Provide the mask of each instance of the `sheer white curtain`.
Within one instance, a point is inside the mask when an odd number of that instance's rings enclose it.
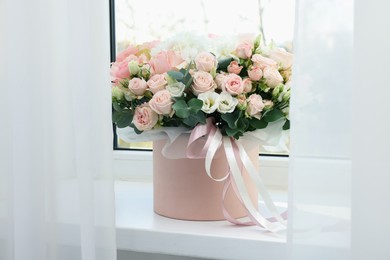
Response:
[[[344,0],[299,0],[297,4],[297,17],[295,45],[294,84],[291,115],[292,121],[291,137],[289,203],[288,260],[348,260],[373,259],[380,260],[390,259],[390,250],[387,237],[390,231],[390,211],[388,206],[390,175],[388,160],[390,141],[388,134],[389,103],[390,91],[387,75],[389,56],[390,36],[385,26],[390,24],[390,1]]]
[[[76,0],[0,0],[0,27],[1,31],[0,52],[0,116],[0,259],[5,260],[79,260],[116,260],[113,178],[111,172],[112,141],[111,137],[110,116],[109,42],[108,1]]]

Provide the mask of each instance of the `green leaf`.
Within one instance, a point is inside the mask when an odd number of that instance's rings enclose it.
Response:
[[[192,84],[193,80],[192,76],[190,75],[192,74],[186,73],[183,78],[182,81],[182,82],[187,88]]]
[[[196,113],[191,115],[196,118],[197,122],[198,123],[202,124],[206,124],[206,115],[203,111],[200,110]]]
[[[137,128],[136,127],[132,122],[130,125],[130,127],[132,127],[133,128],[135,133],[138,134],[140,134],[144,131],[141,131]]]
[[[174,111],[175,109],[175,115],[180,118],[186,118],[190,115],[190,111],[188,106],[184,100],[178,100],[173,106]]]
[[[228,127],[226,128],[225,129],[226,135],[229,136],[235,136],[233,135],[237,134],[238,130],[235,128],[233,129]]]
[[[128,110],[124,110],[120,112],[118,111],[114,111],[112,115],[112,119],[115,124],[116,122],[116,124],[118,128],[123,128],[129,126],[130,126],[131,123],[133,118],[133,114],[132,111]]]
[[[249,126],[249,121],[245,118],[239,118],[238,122],[237,123],[237,127],[240,132],[245,133],[247,129]]]
[[[283,126],[283,130],[289,130],[290,128],[290,120],[286,120],[286,121]]]
[[[227,57],[229,58],[224,58],[219,60],[218,63],[218,70],[227,70],[227,68],[229,65],[232,60],[233,62],[233,58],[231,57]]]
[[[172,78],[178,81],[182,81],[184,76],[183,73],[182,73],[179,71],[168,71],[167,74]]]
[[[184,85],[185,83],[186,88],[190,87],[193,82],[193,79],[190,75],[190,78],[186,81],[183,82]]]
[[[112,105],[115,111],[117,111],[121,112],[122,110],[122,109],[119,103],[115,102],[113,102]]]
[[[260,120],[259,120],[255,118],[251,118],[249,121],[250,125],[257,129],[262,129],[267,127],[268,123],[268,122],[264,120],[264,118]]]
[[[190,107],[191,111],[197,112],[197,111],[201,110],[201,109],[203,105],[203,101],[199,99],[195,98],[191,98],[193,99],[189,100],[188,105]]]
[[[175,110],[184,109],[188,109],[188,106],[186,102],[184,101],[186,100],[179,100],[174,103],[176,104],[173,104],[173,109]]]
[[[191,116],[190,116],[186,118],[185,118],[182,120],[184,124],[185,124],[190,127],[195,127],[197,125],[197,121],[195,117]]]
[[[222,114],[221,117],[228,125],[229,127],[233,129],[237,127],[237,123],[242,114],[242,112],[241,110],[237,110],[232,113],[230,113]]]
[[[272,122],[276,121],[281,118],[284,117],[284,113],[280,110],[276,108],[275,108],[264,114],[263,119],[267,122]]]

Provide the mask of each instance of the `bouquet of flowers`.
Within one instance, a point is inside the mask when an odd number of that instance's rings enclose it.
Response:
[[[249,131],[266,128],[269,123],[283,120],[282,129],[289,129],[290,78],[293,55],[281,48],[276,48],[273,44],[265,45],[261,40],[261,36],[249,38],[244,36],[228,40],[215,36],[204,38],[188,35],[175,37],[165,42],[150,42],[135,46],[131,45],[117,56],[116,61],[111,65],[112,88],[113,120],[119,128],[132,127],[137,134],[162,127],[184,127],[188,129],[192,129],[201,124],[205,124],[208,118],[212,118],[214,124],[223,135],[238,139]]]

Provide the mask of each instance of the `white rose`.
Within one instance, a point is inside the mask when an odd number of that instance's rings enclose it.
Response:
[[[206,113],[209,114],[213,113],[219,106],[219,94],[216,93],[212,91],[207,92],[201,93],[200,93],[197,98],[203,101],[203,105],[201,110]]]
[[[219,105],[217,109],[218,111],[219,112],[223,114],[228,113],[232,113],[237,105],[238,104],[238,100],[237,99],[232,97],[232,95],[227,92],[222,92],[219,96]]]
[[[172,84],[170,84],[165,88],[168,90],[172,97],[181,97],[183,94],[184,88],[185,90],[185,85],[181,82],[176,82]]]

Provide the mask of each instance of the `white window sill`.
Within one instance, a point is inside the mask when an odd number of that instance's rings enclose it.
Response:
[[[260,258],[270,260],[276,260],[283,259],[286,253],[286,235],[277,235],[263,231],[257,227],[246,227],[233,225],[226,221],[184,221],[167,218],[158,215],[153,212],[152,191],[152,183],[146,182],[115,181],[116,205],[117,241],[118,250],[165,254],[197,257],[211,259],[245,259],[249,260]],[[278,207],[286,207],[287,191],[272,191],[271,193]]]

